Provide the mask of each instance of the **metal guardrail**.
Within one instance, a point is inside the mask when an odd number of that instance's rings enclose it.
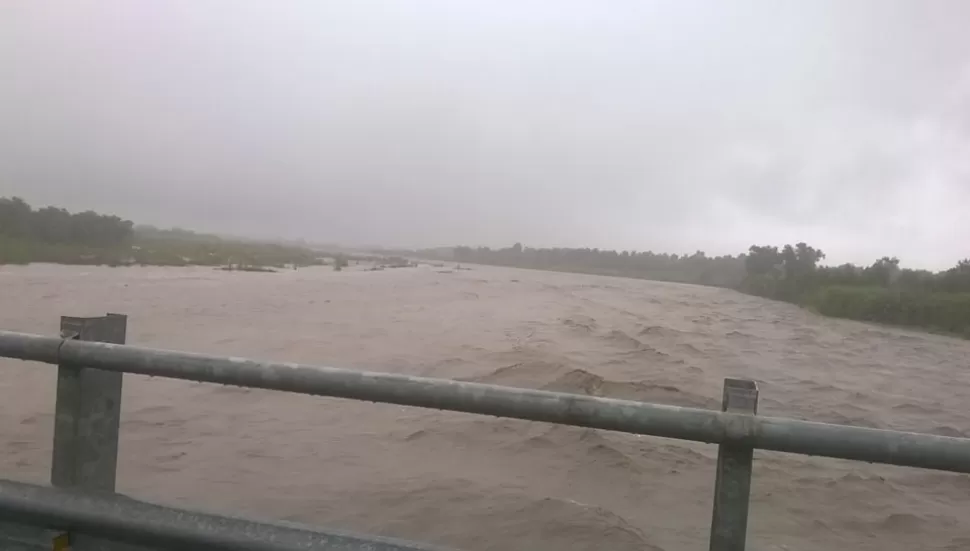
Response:
[[[146,503],[112,493],[89,492],[0,480],[0,518],[7,523],[15,523],[55,530],[40,537],[35,529],[31,542],[36,549],[39,538],[46,541],[46,549],[52,549],[54,540],[60,537],[68,540],[73,549],[141,550],[156,549],[184,550],[189,549],[256,551],[304,551],[312,549],[323,549],[337,551],[418,551],[432,548],[393,540],[334,531],[320,531],[293,524],[260,523],[244,519],[193,512]],[[11,546],[3,544],[4,535],[0,526],[0,549],[8,550]],[[66,531],[70,531],[70,538],[63,538]],[[121,547],[119,542],[129,545]]]
[[[83,541],[89,536],[159,548],[252,549],[423,549],[418,545],[375,538],[308,530],[167,509],[114,495],[122,374],[129,373],[496,416],[719,444],[710,545],[711,551],[743,551],[745,544],[753,449],[759,449],[966,473],[970,473],[970,439],[818,423],[757,415],[758,387],[753,381],[726,379],[721,411],[688,408],[484,384],[150,349],[124,345],[126,316],[110,314],[102,318],[62,318],[62,338],[57,338],[0,331],[0,356],[59,365],[51,482],[54,489],[0,481],[0,515],[25,524],[70,532],[74,549],[116,549]],[[95,505],[75,508],[81,499]]]

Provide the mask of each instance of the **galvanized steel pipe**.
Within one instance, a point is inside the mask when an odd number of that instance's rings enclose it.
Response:
[[[103,538],[111,541],[147,546],[152,549],[208,549],[230,551],[428,551],[429,547],[388,539],[332,531],[327,532],[290,525],[263,523],[232,517],[219,516],[159,506],[111,493],[81,492],[0,480],[0,520]]]
[[[46,337],[0,331],[0,356],[146,375],[395,404],[545,422],[712,443],[738,440],[760,449],[966,473],[970,473],[970,439],[818,423],[612,399],[474,383],[286,363],[267,362]]]

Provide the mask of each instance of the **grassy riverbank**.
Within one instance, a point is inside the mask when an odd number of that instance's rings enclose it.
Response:
[[[747,275],[739,288],[743,292],[802,305],[824,315],[861,321],[915,328],[970,338],[970,261],[962,260],[952,268],[938,272],[901,268],[897,258],[884,257],[865,267],[846,264],[839,266],[821,266],[817,264],[825,257],[821,251],[801,243],[793,247],[752,246],[745,260]]]
[[[127,265],[183,266],[190,265],[224,266],[246,271],[257,271],[269,267],[321,264],[322,253],[303,247],[226,238],[178,229],[163,230],[150,226],[135,226],[133,222],[113,215],[106,215],[90,211],[75,213],[56,207],[34,208],[20,198],[0,198],[0,264],[26,264],[38,262],[49,263],[116,266]]]
[[[970,338],[970,293],[919,292],[872,287],[829,286],[820,289],[805,300],[805,305],[824,315],[861,321],[925,329],[930,331]]]
[[[322,264],[321,253],[304,248],[274,244],[215,239],[203,241],[181,239],[174,237],[147,237],[135,236],[130,244],[98,247],[80,244],[47,243],[37,240],[0,236],[0,264],[58,263],[64,264],[122,266],[131,265],[175,266],[201,265],[206,266],[235,266],[245,270],[263,267],[282,267],[286,265],[310,266]]]

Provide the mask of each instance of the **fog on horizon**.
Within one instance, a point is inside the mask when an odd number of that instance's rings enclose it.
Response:
[[[495,2],[319,2],[187,1],[158,3],[108,0],[93,2],[8,2],[0,8],[0,196],[20,195],[33,204],[116,213],[138,222],[252,236],[407,247],[477,245],[573,246],[717,254],[744,252],[749,245],[806,241],[826,251],[829,263],[868,263],[879,256],[898,255],[906,267],[946,268],[970,253],[970,3],[887,1]]]

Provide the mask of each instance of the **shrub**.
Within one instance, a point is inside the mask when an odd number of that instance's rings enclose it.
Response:
[[[820,314],[857,320],[915,327],[923,327],[970,337],[970,293],[940,293],[900,291],[878,287],[854,287],[833,286],[822,288],[808,301]]]

